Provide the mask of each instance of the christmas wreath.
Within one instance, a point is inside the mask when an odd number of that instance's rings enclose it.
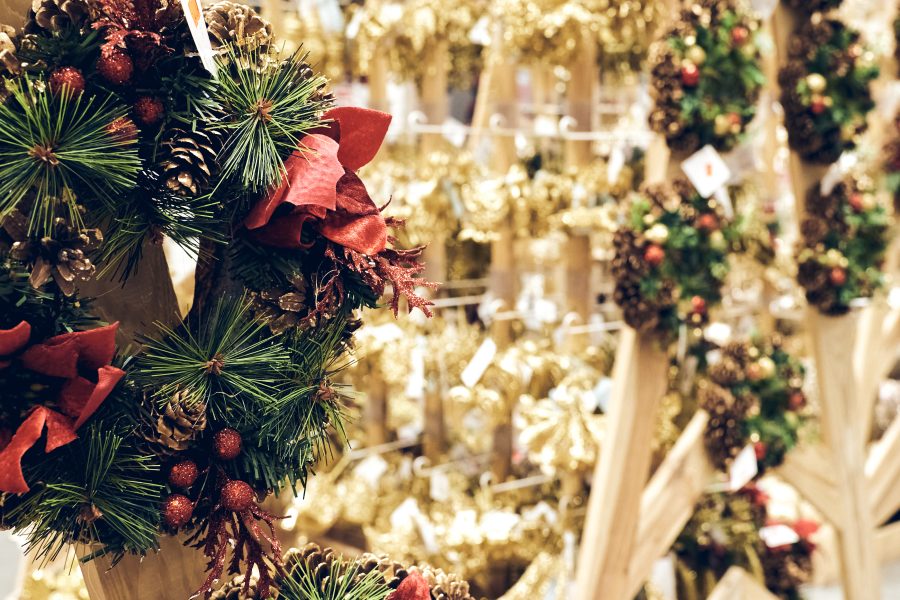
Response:
[[[197,582],[198,594],[207,594],[225,571],[258,574],[262,598],[285,568],[271,515],[258,504],[268,495],[303,482],[328,445],[330,430],[341,430],[346,397],[331,376],[357,325],[354,309],[375,306],[389,284],[396,314],[399,296],[428,313],[427,302],[414,293],[420,250],[395,249],[388,229],[400,224],[384,217],[356,173],[380,148],[390,116],[359,108],[334,108],[325,83],[297,54],[282,56],[275,49],[270,26],[246,6],[223,1],[204,9],[209,39],[191,31],[179,4],[161,0],[45,0],[33,4],[24,30],[1,29],[3,102],[0,106],[0,328],[0,488],[3,526],[25,534],[36,556],[54,558],[66,544],[81,543],[92,550],[84,559],[149,553],[163,535],[181,533],[209,560],[207,580]],[[132,307],[115,315],[113,277],[129,290],[165,237],[199,258],[195,296],[189,316],[128,331],[97,316],[141,320]]]
[[[812,574],[812,554],[816,546],[810,538],[818,529],[818,523],[804,519],[788,522],[773,519],[768,516],[768,495],[752,484],[734,493],[717,492],[706,495],[698,502],[693,515],[677,539],[673,547],[676,560],[676,580],[678,597],[703,598],[710,595],[718,582],[732,565],[742,567],[764,582],[766,587],[778,597],[787,600],[801,599],[800,586],[808,582]],[[769,545],[766,541],[764,528],[777,525],[792,529],[794,542]]]
[[[715,201],[702,198],[686,180],[677,180],[672,187],[661,185],[647,187],[632,199],[628,223],[616,232],[614,239],[615,255],[612,264],[612,272],[616,282],[614,298],[623,311],[626,323],[637,331],[652,333],[665,343],[675,339],[683,323],[695,331],[708,320],[708,309],[721,300],[721,288],[728,271],[727,252],[736,235],[734,228],[728,224]]]
[[[653,130],[665,136],[669,147],[677,152],[690,153],[708,144],[723,151],[733,148],[756,113],[756,104],[764,79],[759,63],[760,57],[756,39],[759,22],[721,0],[705,0],[683,10],[677,24],[666,32],[657,44],[651,74],[655,106],[650,115],[650,125]]]
[[[786,453],[797,444],[801,427],[804,420],[803,410],[806,405],[806,398],[802,390],[804,379],[804,369],[800,362],[786,352],[776,343],[733,342],[706,355],[710,359],[707,373],[698,381],[698,394],[699,406],[709,412],[710,416],[705,437],[705,443],[711,459],[718,469],[727,469],[743,448],[750,444],[754,447],[760,472],[782,463]]]
[[[884,281],[881,266],[886,251],[889,220],[886,210],[877,201],[873,184],[866,178],[849,178],[840,182],[826,195],[818,183],[808,190],[805,202],[805,215],[800,227],[801,238],[797,255],[799,282],[805,290],[807,301],[825,314],[835,315],[847,312],[852,301],[858,298],[871,297]]]
[[[871,52],[865,50],[860,41],[860,34],[837,20],[824,18],[821,14],[816,14],[796,31],[790,40],[788,62],[779,73],[779,83],[790,147],[808,162],[826,164],[836,161],[843,151],[855,148],[857,137],[867,128],[866,115],[875,106],[868,86],[879,74]]]

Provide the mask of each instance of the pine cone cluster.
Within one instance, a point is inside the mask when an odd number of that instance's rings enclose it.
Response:
[[[214,176],[217,171],[217,156],[224,142],[221,131],[213,128],[200,128],[193,130],[187,130],[176,127],[168,131],[160,146],[163,153],[159,163],[166,186],[172,192],[181,196],[197,196],[209,190]]]
[[[192,401],[186,391],[182,390],[177,392],[170,398],[162,409],[158,408],[156,399],[147,394],[144,399],[141,416],[141,435],[150,445],[150,450],[159,456],[169,456],[187,450],[193,441],[197,439],[207,426],[206,406]]]
[[[455,574],[449,574],[439,569],[423,566],[424,567],[413,567],[420,572],[430,587],[432,600],[476,600],[471,594],[468,582],[467,582]]]
[[[214,49],[222,49],[229,45],[244,47],[249,50],[259,49],[264,52],[273,42],[274,36],[271,24],[250,7],[243,4],[223,0],[213,4],[204,10],[204,15],[212,44]]]
[[[758,408],[758,399],[751,393],[735,395],[724,387],[708,382],[703,382],[698,389],[698,405],[710,414],[704,439],[706,448],[714,465],[720,469],[725,469],[747,444],[744,422],[751,411]]]
[[[71,28],[86,28],[98,15],[89,0],[33,0],[24,29],[27,34],[55,33]]]
[[[78,281],[87,281],[94,276],[96,269],[88,254],[97,249],[103,241],[103,237],[99,229],[81,229],[71,224],[67,219],[60,217],[54,219],[51,234],[38,240],[28,236],[28,218],[20,210],[15,210],[2,219],[2,228],[12,241],[9,252],[11,258],[33,266],[29,280],[33,288],[38,289],[52,279],[64,295],[71,296]]]
[[[244,575],[239,575],[228,581],[220,588],[211,594],[210,600],[258,600],[261,598],[256,579],[251,579],[246,592],[244,591],[245,585],[245,579]]]
[[[660,325],[660,313],[665,310],[673,310],[675,305],[675,287],[673,282],[664,279],[656,298],[648,298],[641,292],[641,282],[649,272],[650,266],[644,259],[645,241],[636,233],[629,229],[621,229],[616,232],[613,241],[615,255],[612,261],[612,274],[616,281],[614,292],[614,301],[621,307],[626,324],[638,331],[647,332],[656,330]]]

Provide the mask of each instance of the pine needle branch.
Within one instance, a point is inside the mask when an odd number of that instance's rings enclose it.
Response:
[[[328,577],[323,580],[304,561],[300,561],[297,565],[280,583],[280,596],[286,600],[384,600],[391,592],[381,572],[376,569],[364,574],[357,563],[336,558],[331,564]]]

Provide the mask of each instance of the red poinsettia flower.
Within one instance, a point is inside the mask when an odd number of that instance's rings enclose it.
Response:
[[[810,519],[799,519],[792,524],[791,526],[797,534],[803,541],[810,542],[812,536],[817,532],[820,527],[819,523]]]
[[[431,595],[428,583],[418,571],[412,571],[401,583],[398,587],[386,600],[431,600]]]
[[[322,118],[331,122],[300,140],[300,148],[285,161],[285,175],[280,186],[253,208],[244,223],[260,243],[283,248],[306,248],[301,239],[302,227],[310,222],[325,239],[371,257],[385,250],[387,242],[387,223],[355,171],[371,161],[382,144],[392,117],[380,111],[351,107],[330,109]],[[276,209],[285,204],[294,206],[289,212],[276,214]]]
[[[62,334],[26,348],[31,334],[31,325],[23,321],[14,328],[0,331],[0,370],[14,365],[47,376],[64,380],[55,403],[56,410],[43,406],[34,407],[12,436],[7,433],[0,437],[0,491],[10,493],[26,493],[29,489],[21,469],[21,460],[25,453],[38,442],[46,426],[47,436],[45,451],[50,452],[77,439],[75,431],[93,415],[125,374],[122,370],[110,365],[115,352],[115,339],[118,323],[87,331]]]

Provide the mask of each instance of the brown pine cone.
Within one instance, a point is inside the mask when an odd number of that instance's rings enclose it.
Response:
[[[476,600],[470,593],[469,584],[464,580],[455,574],[449,574],[439,569],[428,566],[411,568],[419,571],[429,585],[433,600]]]
[[[0,25],[0,72],[6,72],[14,75],[20,73],[20,61],[16,55],[17,49],[17,37],[15,29],[6,25]],[[5,90],[1,91],[6,94]]]
[[[298,275],[293,278],[291,289],[284,289],[272,288],[250,294],[251,306],[257,316],[268,324],[272,333],[277,335],[294,328],[303,326],[311,308],[307,305],[306,282],[302,276]]]
[[[715,383],[726,388],[744,379],[744,371],[742,366],[731,357],[726,357],[718,362],[710,366],[708,372],[710,379]]]
[[[698,398],[699,406],[708,412],[710,416],[704,438],[705,445],[713,463],[717,468],[726,469],[731,462],[746,445],[747,441],[744,434],[743,423],[756,400],[752,395],[735,396],[725,388],[710,382],[705,382],[698,387]]]
[[[810,551],[798,544],[789,548],[783,548],[767,549],[760,557],[765,577],[766,587],[780,597],[794,597],[799,587],[808,582],[812,574],[812,563]]]
[[[382,573],[389,588],[396,589],[409,574],[409,570],[404,567],[395,561],[384,555],[377,555],[370,553],[365,553],[356,560],[361,572],[365,574],[377,569]]]
[[[256,579],[251,579],[247,593],[243,591],[245,579],[243,575],[238,575],[229,581],[210,596],[210,600],[257,600],[261,598]]]
[[[161,144],[163,154],[159,163],[168,189],[179,196],[196,196],[209,190],[211,180],[217,169],[217,157],[224,141],[220,129],[202,128],[195,130],[187,130],[175,128],[168,132]]]
[[[85,28],[96,16],[96,12],[88,0],[32,0],[32,5],[24,29],[27,34],[59,32],[71,28]]]
[[[96,270],[95,266],[87,255],[101,245],[103,237],[99,229],[88,229],[80,230],[61,217],[53,220],[52,236],[46,236],[38,240],[27,236],[27,218],[21,211],[15,210],[2,219],[2,227],[13,241],[10,251],[10,256],[31,266],[30,284],[36,289],[41,288],[52,278],[62,293],[67,296],[74,294],[76,281],[86,281],[92,278]]]
[[[141,414],[142,425],[141,434],[144,439],[151,444],[151,450],[162,457],[187,450],[193,442],[207,426],[206,406],[190,401],[188,393],[183,390],[174,394],[162,409],[157,408],[156,399],[146,394]]]
[[[222,49],[231,44],[251,50],[259,49],[264,51],[274,42],[274,36],[271,24],[248,6],[226,0],[222,0],[213,4],[204,10],[204,14],[212,45],[214,49]]]

